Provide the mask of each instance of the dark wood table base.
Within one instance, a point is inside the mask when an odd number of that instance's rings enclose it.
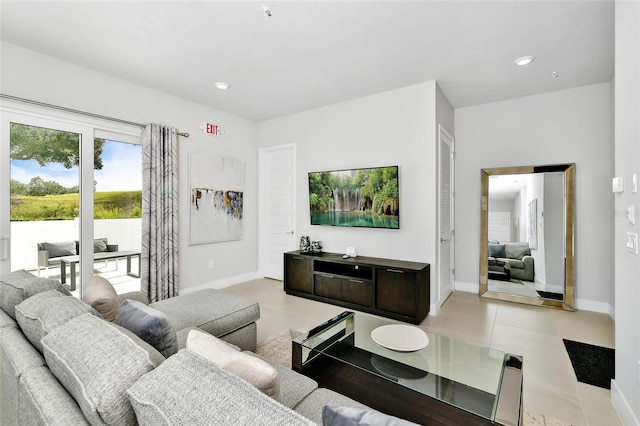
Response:
[[[319,386],[333,390],[364,404],[378,411],[423,425],[448,425],[452,426],[467,425],[494,425],[491,421],[475,415],[382,378],[324,355],[321,355],[308,365],[303,368],[300,372],[318,382]]]

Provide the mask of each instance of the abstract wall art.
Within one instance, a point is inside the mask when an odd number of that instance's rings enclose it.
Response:
[[[243,239],[244,235],[243,208],[244,184],[244,161],[210,154],[191,152],[189,159],[190,212],[189,235],[189,245],[238,240]]]

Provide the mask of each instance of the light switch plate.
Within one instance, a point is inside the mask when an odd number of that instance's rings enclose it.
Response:
[[[627,211],[627,222],[630,224],[635,224],[635,207],[632,203],[632,205],[629,205]]]
[[[616,193],[623,192],[624,188],[624,181],[623,177],[614,177],[612,180],[612,192]]]
[[[627,251],[631,252],[637,255],[638,255],[638,234],[636,233],[627,232],[627,244],[626,242]]]
[[[634,173],[632,176],[632,193],[637,193],[638,191],[638,177],[637,173]]]

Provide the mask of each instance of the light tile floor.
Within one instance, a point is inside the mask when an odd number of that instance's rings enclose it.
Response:
[[[419,326],[433,333],[445,335],[464,341],[524,356],[523,402],[526,410],[559,420],[577,426],[608,426],[623,425],[611,402],[609,390],[581,383],[577,381],[563,343],[563,338],[614,348],[614,322],[608,315],[582,311],[571,312],[479,298],[475,293],[454,292],[445,303],[437,316],[429,315]],[[259,279],[222,289],[225,291],[256,300],[260,305],[261,317],[258,321],[258,343],[265,342],[288,328],[307,330],[344,310],[340,307],[284,294],[282,281]]]

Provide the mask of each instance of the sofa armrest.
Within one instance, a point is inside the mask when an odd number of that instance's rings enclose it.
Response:
[[[117,244],[107,244],[107,252],[117,252],[119,247],[119,245]]]
[[[147,295],[141,291],[133,291],[127,293],[119,294],[118,296],[120,303],[127,299],[138,301],[147,305],[149,304],[149,300]]]
[[[38,266],[41,267],[48,267],[49,251],[47,250],[38,250]]]

